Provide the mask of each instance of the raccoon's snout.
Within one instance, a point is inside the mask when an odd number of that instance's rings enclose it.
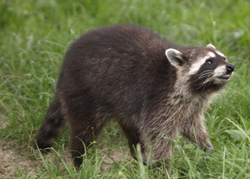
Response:
[[[214,71],[214,77],[213,75],[215,82],[216,83],[222,83],[228,81],[233,73],[235,66],[232,64],[228,63],[228,64],[221,66],[217,67]]]
[[[229,64],[226,65],[227,74],[228,73],[232,73],[234,70],[235,66],[234,65],[229,63]]]

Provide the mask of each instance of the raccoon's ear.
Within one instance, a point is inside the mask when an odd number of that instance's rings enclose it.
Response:
[[[205,47],[215,49],[217,48],[211,44],[209,44]]]
[[[165,54],[172,66],[173,65],[175,67],[183,66],[181,65],[184,63],[184,59],[182,53],[180,51],[170,48],[171,49],[167,49],[165,52]]]

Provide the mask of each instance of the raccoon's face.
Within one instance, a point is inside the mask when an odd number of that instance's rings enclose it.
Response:
[[[213,45],[209,44],[204,48],[187,48],[181,52],[177,50],[173,49],[169,49],[165,52],[168,59],[171,64],[177,69],[178,75],[177,79],[179,78],[183,78],[182,82],[183,82],[189,85],[191,90],[195,92],[204,92],[209,90],[212,91],[216,91],[222,88],[229,80],[234,70],[234,65],[229,63],[226,58],[225,55],[215,48]]]

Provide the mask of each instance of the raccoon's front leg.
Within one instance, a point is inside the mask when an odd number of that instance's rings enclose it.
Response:
[[[159,138],[157,139],[154,145],[153,152],[153,162],[151,168],[160,167],[164,162],[166,165],[166,169],[167,167],[168,172],[170,172],[170,160],[172,156],[172,141],[168,139],[159,137],[161,138]]]
[[[211,143],[206,130],[204,124],[202,120],[202,118],[195,118],[197,119],[189,120],[182,126],[182,134],[190,140],[191,142],[198,143],[199,147],[207,153],[212,153],[213,149],[214,149]]]
[[[144,165],[148,165],[147,164],[148,159],[145,150],[145,145],[141,137],[141,135],[137,126],[133,125],[129,125],[123,124],[120,121],[120,124],[128,140],[130,150],[132,157],[136,160],[138,160],[138,154],[136,153],[137,151],[137,145],[139,144],[141,148],[141,152],[143,163]]]
[[[160,125],[152,126],[150,131],[151,131],[149,136],[148,136],[152,146],[151,149],[153,149],[153,150],[149,157],[152,159],[152,163],[151,168],[159,167],[163,164],[165,165],[169,173],[170,171],[170,162],[172,155],[172,141],[177,135],[180,127],[176,126],[170,130],[166,130],[165,126],[173,126],[172,121],[169,121],[168,123],[164,125]],[[156,131],[151,129],[157,129]],[[151,155],[152,153],[152,157]]]
[[[74,161],[74,165],[77,169],[81,166],[83,158],[82,158],[84,153],[85,153],[86,148],[90,147],[92,142],[96,139],[100,133],[103,127],[106,123],[107,121],[104,114],[99,113],[92,108],[88,108],[84,107],[86,106],[82,99],[83,98],[78,98],[78,102],[77,99],[71,100],[72,99],[67,99],[67,110],[66,110],[69,123],[71,127],[71,151],[72,157]]]
[[[46,115],[46,116],[41,127],[40,128],[38,133],[36,137],[36,141],[35,148],[45,149],[44,150],[43,152],[45,152],[49,151],[49,147],[51,147],[55,139],[58,135],[63,127],[65,126],[66,122],[63,114],[62,113],[61,104],[60,99],[58,94],[56,94],[52,102],[51,103]]]
[[[82,116],[82,121],[71,119],[70,121],[71,127],[71,150],[72,158],[74,161],[74,165],[77,169],[81,166],[83,158],[82,159],[82,155],[86,152],[85,149],[91,146],[91,144],[99,134],[104,125],[105,124],[100,122],[100,125],[97,124]],[[93,119],[93,121],[98,121],[98,119]]]

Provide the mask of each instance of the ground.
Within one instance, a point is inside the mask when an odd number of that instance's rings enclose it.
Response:
[[[26,174],[30,176],[35,176],[36,174],[36,172],[34,166],[38,166],[42,164],[41,162],[36,160],[32,160],[26,159],[26,157],[21,155],[16,151],[14,150],[13,145],[13,144],[15,141],[8,142],[8,143],[1,141],[2,146],[0,149],[0,154],[1,158],[0,163],[0,178],[8,178],[11,176],[15,175],[16,172],[18,167],[22,172],[28,173]]]

